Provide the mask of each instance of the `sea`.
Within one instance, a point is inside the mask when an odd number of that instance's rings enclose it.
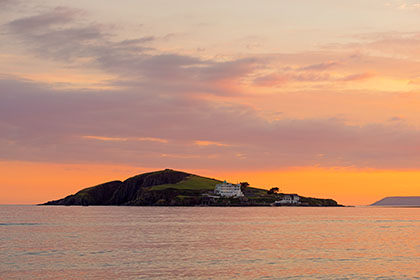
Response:
[[[359,207],[330,208],[292,207],[144,207],[92,206],[86,207],[70,206],[28,206],[2,205],[0,209],[0,279],[314,279],[420,279],[420,208],[381,208]]]

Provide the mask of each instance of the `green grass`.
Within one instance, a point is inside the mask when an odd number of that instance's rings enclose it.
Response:
[[[186,190],[200,190],[205,191],[210,190],[214,190],[216,184],[218,184],[222,182],[214,179],[212,179],[198,176],[194,175],[189,175],[186,179],[175,184],[167,184],[154,186],[150,189],[153,190],[162,190],[170,188]]]
[[[267,190],[263,189],[259,189],[250,187],[245,187],[247,188],[242,188],[242,190],[244,193],[248,198],[253,197],[258,197],[267,196]],[[270,196],[269,194],[268,196]]]

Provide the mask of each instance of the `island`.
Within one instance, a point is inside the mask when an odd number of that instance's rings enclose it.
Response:
[[[371,206],[378,206],[399,207],[420,207],[420,196],[394,196],[390,197],[386,197],[370,205]]]
[[[40,205],[79,205],[83,206],[98,205],[139,206],[302,206],[333,207],[342,206],[332,199],[326,199],[306,197],[300,196],[296,194],[289,194],[279,193],[278,188],[273,188],[269,190],[250,187],[248,183],[244,182],[237,184],[232,184],[215,179],[200,176],[180,171],[176,171],[171,169],[167,169],[158,171],[146,173],[134,176],[123,181],[112,181],[95,186],[83,189],[76,193],[61,199],[47,202]]]

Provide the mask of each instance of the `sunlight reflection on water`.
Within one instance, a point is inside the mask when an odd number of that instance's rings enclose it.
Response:
[[[420,279],[420,208],[217,208],[195,207],[191,208],[145,207],[76,207],[42,206],[0,206],[0,279],[152,279],[309,279]]]

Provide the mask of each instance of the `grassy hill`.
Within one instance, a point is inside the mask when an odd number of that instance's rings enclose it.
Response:
[[[284,194],[268,194],[267,190],[249,187],[242,187],[242,191],[245,196],[238,198],[215,198],[213,193],[215,186],[222,182],[219,180],[200,176],[170,169],[141,174],[134,176],[123,181],[114,181],[83,189],[76,193],[61,199],[45,203],[45,205],[120,205],[143,206],[194,206],[198,205],[221,206],[268,206],[275,201],[281,199]],[[300,197],[306,206],[337,206],[336,201],[329,199],[321,199]]]
[[[214,190],[216,184],[218,184],[222,182],[220,180],[212,179],[191,174],[183,180],[177,183],[173,184],[167,184],[159,185],[151,187],[151,190],[157,191],[158,190],[162,190],[171,188],[181,190],[191,190],[210,191]]]

